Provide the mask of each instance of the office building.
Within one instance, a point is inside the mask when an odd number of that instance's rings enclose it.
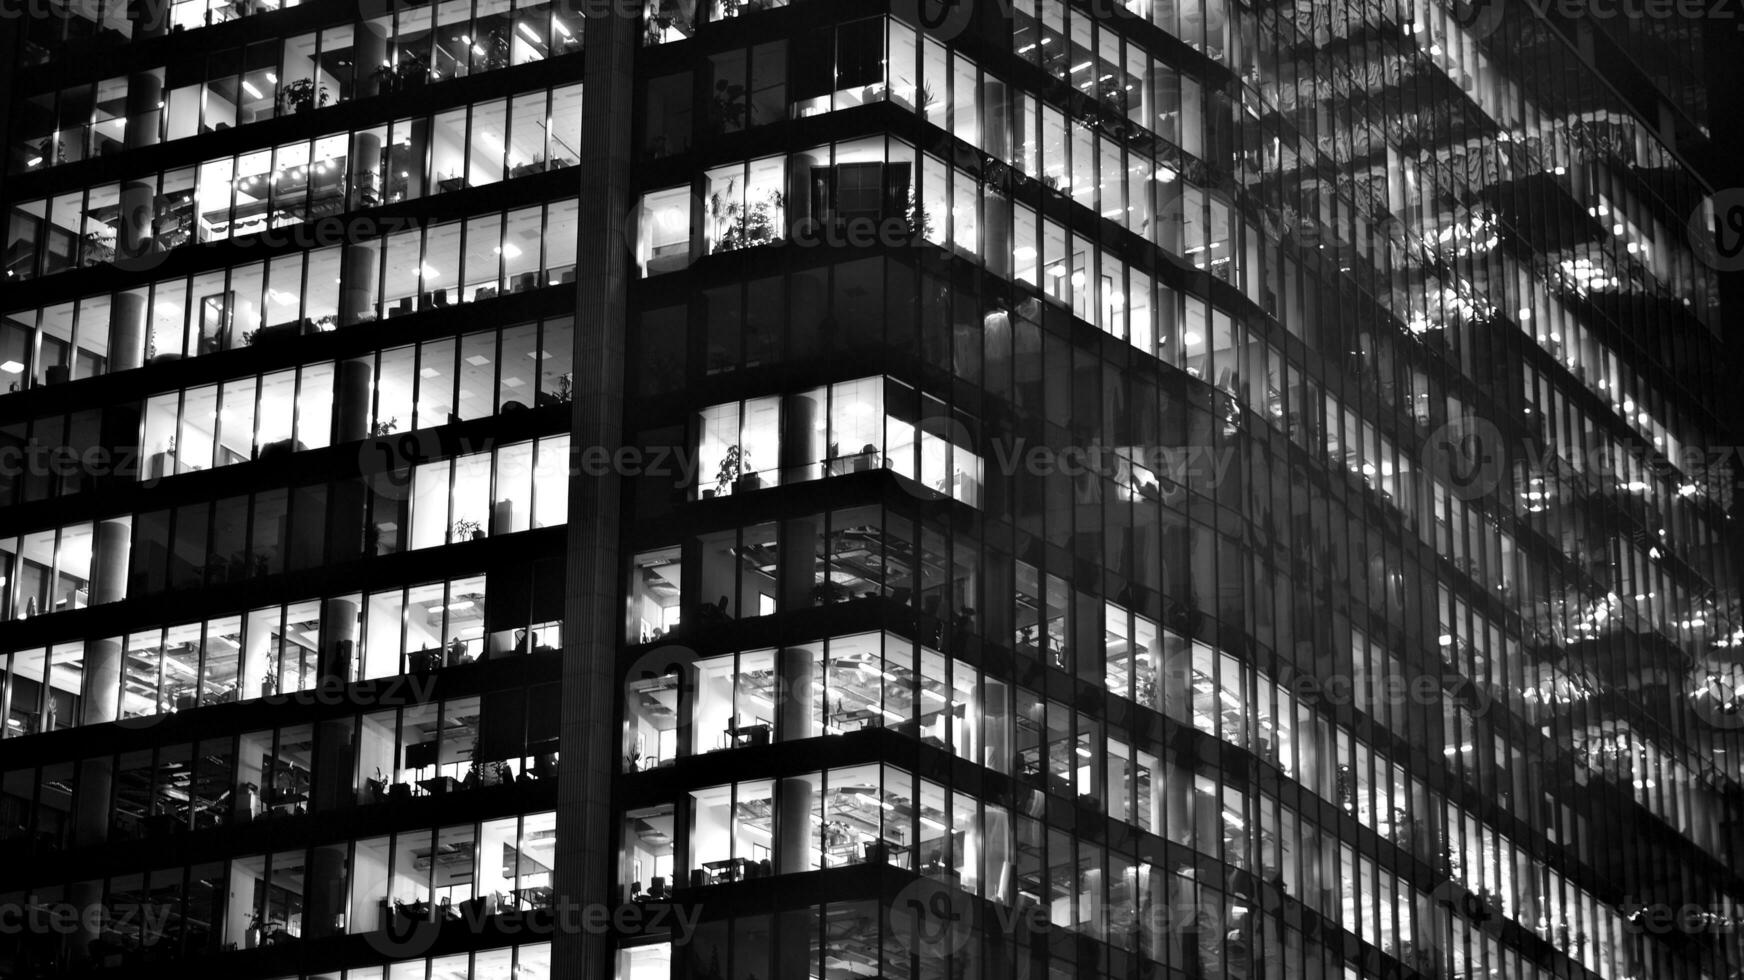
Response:
[[[0,321],[0,699],[0,917],[7,975],[374,979],[823,980],[1028,977],[1719,980],[1744,970],[1744,710],[1734,458],[1724,447],[1732,383],[1719,284],[1733,257],[1691,229],[1728,225],[1724,185],[1685,153],[1718,98],[1611,30],[1519,5],[1479,11],[1422,0],[1343,4],[656,0],[652,4],[191,0],[162,6],[78,5],[14,23],[18,69],[8,84],[6,294]]]

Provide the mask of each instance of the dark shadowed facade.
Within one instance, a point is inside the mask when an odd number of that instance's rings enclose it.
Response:
[[[1068,980],[1735,980],[1744,957],[1744,609],[1740,608],[1735,346],[1722,317],[1721,277],[1743,268],[1744,196],[1714,167],[1700,25],[1672,20],[1640,33],[1513,4],[935,0],[172,1],[52,5],[9,22],[0,385],[0,976],[345,980]]]

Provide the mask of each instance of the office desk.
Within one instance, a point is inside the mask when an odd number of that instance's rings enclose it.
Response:
[[[741,857],[704,862],[702,866],[710,875],[710,884],[718,884],[741,880],[748,876],[748,869],[753,865],[749,859]]]

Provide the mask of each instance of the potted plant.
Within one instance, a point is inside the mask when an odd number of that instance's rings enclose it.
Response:
[[[492,30],[487,38],[486,70],[497,69],[508,65],[511,55],[511,46],[506,28],[499,27]]]
[[[815,605],[825,605],[847,601],[849,593],[846,587],[836,581],[825,581],[814,586],[811,594]]]
[[[905,221],[909,235],[914,239],[922,239],[933,233],[933,224],[931,216],[917,194],[912,191],[910,193]]]
[[[43,167],[66,163],[65,143],[50,137],[45,139],[38,145],[36,162],[30,166],[34,167]]]
[[[729,83],[726,79],[718,79],[715,83],[709,120],[711,131],[717,134],[728,131],[735,131],[746,128],[754,122],[753,111],[748,101],[748,91],[745,85]]]
[[[383,436],[397,431],[398,421],[396,416],[377,422],[372,425],[372,435],[377,436]]]
[[[403,86],[403,76],[399,65],[385,62],[371,73],[370,78],[377,83],[377,90],[381,95],[400,91]]]
[[[760,483],[754,473],[747,474],[746,469],[749,463],[749,452],[737,444],[729,446],[722,458],[717,474],[715,496],[726,496],[730,488],[736,486],[744,489],[756,489]]]
[[[777,216],[785,204],[784,195],[779,191],[772,190],[760,201],[750,204],[740,203],[736,189],[736,180],[728,180],[724,193],[714,193],[705,204],[715,230],[715,253],[746,248],[775,240]]]
[[[327,104],[331,101],[330,91],[323,85],[319,85],[310,79],[301,79],[287,84],[279,94],[281,106],[293,112],[302,113]]]
[[[455,521],[452,528],[452,536],[451,540],[455,541],[483,539],[486,535],[480,523],[467,518],[462,518]]]

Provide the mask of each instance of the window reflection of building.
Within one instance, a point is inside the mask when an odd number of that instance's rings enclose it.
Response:
[[[693,887],[725,884],[759,876],[863,864],[885,864],[943,878],[972,891],[1002,897],[1010,874],[1009,824],[1004,809],[988,804],[977,814],[974,800],[960,794],[952,804],[944,787],[891,766],[863,765],[770,780],[739,782],[690,792],[689,883]]]
[[[884,469],[975,507],[980,505],[985,463],[976,450],[970,418],[947,409],[944,403],[892,378],[865,378],[780,397],[771,396],[707,407],[697,417],[698,496],[708,499],[787,482]]]
[[[966,663],[893,634],[867,633],[832,638],[816,643],[689,660],[675,656],[669,664],[660,661],[657,647],[647,669],[627,681],[626,769],[637,770],[671,764],[678,757],[877,728],[891,727],[970,760],[981,759],[985,746],[1004,745],[1005,702],[994,682],[985,695],[977,692],[977,672]]]

